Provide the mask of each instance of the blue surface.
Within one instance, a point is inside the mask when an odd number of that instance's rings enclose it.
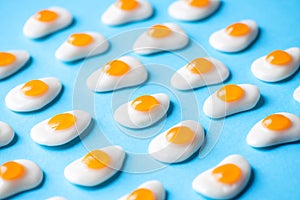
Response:
[[[32,56],[31,62],[22,70],[7,79],[0,81],[0,120],[9,123],[16,131],[17,139],[10,145],[0,149],[0,163],[15,159],[23,158],[32,160],[39,164],[44,171],[45,177],[43,184],[36,189],[14,196],[14,199],[44,199],[51,196],[60,195],[70,199],[115,199],[130,191],[143,182],[152,179],[160,180],[168,192],[168,199],[174,200],[191,199],[205,199],[192,190],[191,182],[198,174],[215,165],[228,155],[238,153],[247,158],[253,169],[254,174],[248,187],[238,198],[243,199],[300,199],[299,185],[300,175],[299,142],[262,150],[255,149],[248,146],[245,140],[247,133],[257,121],[269,114],[281,111],[290,112],[300,116],[300,104],[292,99],[293,90],[300,84],[299,70],[292,78],[273,84],[265,83],[256,79],[249,70],[253,60],[275,49],[284,49],[295,46],[300,47],[299,0],[278,1],[264,0],[238,1],[224,0],[219,10],[209,18],[195,23],[180,22],[173,19],[167,14],[167,7],[173,0],[150,0],[156,11],[152,19],[117,27],[111,27],[101,24],[100,15],[113,1],[102,0],[78,1],[71,2],[66,0],[52,1],[48,0],[36,1],[0,1],[0,50],[21,49],[27,50]],[[216,90],[219,86],[198,89],[193,92],[179,92],[170,88],[169,80],[173,72],[194,57],[207,54],[224,62],[230,68],[231,76],[225,83],[253,83],[261,89],[262,100],[253,110],[231,116],[223,120],[211,120],[202,113],[202,104],[212,91]],[[201,152],[188,161],[180,164],[165,166],[150,159],[146,153],[149,142],[155,135],[183,119],[198,119],[207,132],[207,144]],[[105,183],[93,188],[85,188],[72,185],[63,176],[63,168],[77,158],[82,156],[90,149],[104,146],[110,144],[122,145],[128,153],[124,171]],[[124,54],[131,54],[140,59],[147,67],[150,77],[146,84],[138,88],[131,88],[111,93],[95,94],[87,90],[84,82],[90,73],[111,59]],[[90,128],[91,132],[81,141],[78,139],[64,147],[46,148],[34,143],[29,136],[31,127],[42,120],[73,108],[90,111],[94,118],[94,123]],[[112,114],[118,105],[140,94],[165,92],[171,96],[172,107],[165,120],[151,128],[140,131],[131,131],[120,127],[113,121]],[[44,109],[31,113],[15,113],[5,108],[4,97],[11,88],[27,80],[51,76],[59,78],[64,86],[63,92],[56,101]],[[142,57],[130,52],[135,37],[143,30],[127,31],[146,27],[163,22],[174,22],[179,24],[193,40],[190,46],[183,50],[172,53],[165,53]],[[72,33],[89,30],[98,31],[110,39],[111,48],[106,54],[86,60],[67,64],[59,61],[54,57],[55,49]],[[218,52],[208,45],[208,38],[211,33],[232,23],[247,18],[255,20],[260,28],[260,34],[256,42],[243,52],[232,54]],[[43,39],[34,41],[23,36],[22,28],[27,18],[37,11],[54,5],[64,7],[74,15],[75,22],[72,26]]]

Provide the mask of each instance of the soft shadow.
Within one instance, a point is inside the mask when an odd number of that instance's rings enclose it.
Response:
[[[1,147],[0,146],[0,150],[3,149],[8,148],[12,146],[17,143],[17,142],[19,138],[19,137],[15,132],[14,137],[11,142],[6,145],[5,145]]]

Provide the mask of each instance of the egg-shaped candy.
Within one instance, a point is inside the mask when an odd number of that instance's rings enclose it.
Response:
[[[246,48],[254,41],[258,34],[258,27],[255,21],[251,20],[243,20],[239,22],[237,22],[232,24],[227,27],[217,31],[212,34],[209,39],[209,44],[210,42],[211,46],[220,51],[227,52],[237,52],[245,49]]]
[[[57,31],[62,29],[68,26],[72,23],[73,19],[73,18],[70,12],[63,8],[59,7],[50,7],[50,8],[42,10],[36,13],[27,20],[23,28],[23,31],[24,35],[30,38],[34,39],[43,37]]]
[[[10,143],[13,139],[15,134],[13,129],[7,124],[4,122],[0,121],[0,149],[3,145],[4,146]]]
[[[164,23],[162,24],[157,24],[151,27],[145,32],[141,34],[135,42],[133,48],[134,52],[138,54],[146,55],[156,53],[163,51],[170,51],[179,49],[183,48],[188,44],[189,40],[189,39],[185,32],[177,25],[173,23]]]
[[[163,186],[160,182],[156,180],[151,180],[153,181],[148,181],[144,183],[137,187],[137,189],[136,189],[129,194],[127,194],[117,200],[165,200],[166,196],[166,192]]]
[[[43,78],[35,80],[31,80],[23,84],[21,84],[10,90],[8,94],[6,95],[5,100],[6,105],[10,110],[18,112],[28,112],[37,110],[45,106],[55,99],[61,90],[62,86],[61,82],[57,78],[51,77],[46,77],[48,78]]]
[[[278,113],[272,114],[268,116],[256,123],[250,131],[247,136],[247,143],[254,147],[264,147],[281,144],[300,140],[300,118],[293,114],[285,112]]]
[[[104,24],[111,25],[119,25],[131,22],[143,20],[148,18],[152,15],[153,11],[152,7],[150,4],[147,0],[118,0],[108,8],[103,14],[101,18],[101,19]]]
[[[72,140],[76,137],[81,135],[86,129],[89,125],[91,121],[91,117],[89,113],[79,110],[74,110],[58,114],[35,125],[31,130],[30,135],[33,140],[34,141],[39,144],[49,146],[56,146],[65,144]]]
[[[220,0],[179,0],[175,1],[170,5],[168,9],[169,15],[176,19],[186,21],[193,21],[202,19],[207,17],[213,13],[217,10],[220,4]]]
[[[115,90],[127,87],[136,86],[146,81],[148,76],[147,71],[144,66],[140,61],[133,57],[129,56],[124,56],[114,60],[110,61],[103,67],[97,70],[92,74],[91,74],[87,80],[87,87],[91,90],[98,92],[103,92]]]
[[[94,186],[99,184],[107,180],[111,177],[121,169],[125,158],[125,152],[121,147],[117,146],[109,146],[99,149],[93,150],[88,153],[83,157],[78,159],[71,163],[65,168],[64,173],[65,178],[72,183],[77,185],[86,186]]]
[[[38,186],[42,181],[43,177],[43,173],[39,166],[35,163],[29,160],[21,159],[17,160],[8,161],[0,166],[0,199],[5,199],[15,194],[28,190],[32,189]]]
[[[68,200],[66,198],[59,196],[55,196],[51,197],[46,199],[47,200]]]
[[[104,36],[99,33],[95,32],[82,32],[78,33],[75,33],[70,35],[66,41],[56,50],[55,55],[57,59],[68,62],[77,60],[101,54],[107,51],[109,47],[109,44]]]
[[[188,120],[180,122],[171,128],[155,137],[150,143],[148,149],[149,154],[154,158],[159,161],[167,163],[174,163],[181,162],[187,159],[193,155],[200,147],[203,143],[205,139],[204,130],[198,122],[191,120]]]
[[[300,86],[298,86],[294,91],[293,96],[296,101],[300,102]]]
[[[244,111],[252,109],[256,105],[260,98],[260,92],[258,88],[254,85],[248,84],[229,84],[222,87],[205,100],[203,107],[203,110],[206,115],[212,118],[220,118]]]
[[[251,166],[245,158],[240,155],[231,155],[227,157],[216,166],[202,173],[195,178],[192,183],[192,186],[195,191],[207,197],[215,199],[230,199],[236,197],[246,186],[249,181],[251,173]]]
[[[180,69],[172,76],[171,81],[171,85],[175,88],[181,90],[187,90],[200,87],[205,86],[211,85],[223,82],[229,75],[229,71],[227,67],[220,61],[216,59],[212,58],[196,58],[186,65]]]
[[[0,80],[5,78],[13,74],[19,70],[26,64],[30,57],[29,53],[23,50],[10,50],[12,51],[0,52]]]
[[[298,69],[300,64],[300,48],[295,47],[284,50],[277,50],[273,51],[267,55],[259,58],[253,62],[251,66],[251,70],[255,77],[263,81],[270,82],[276,82],[284,79],[289,77],[295,73]]]
[[[135,129],[148,127],[159,121],[167,112],[169,107],[170,101],[169,96],[163,93],[158,93],[160,94],[146,95],[140,96],[131,101],[120,106],[114,113],[114,117],[115,121],[124,126],[130,128],[135,128]]]

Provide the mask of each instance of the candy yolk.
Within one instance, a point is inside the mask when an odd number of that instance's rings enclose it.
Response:
[[[0,67],[6,66],[12,64],[16,59],[15,55],[10,53],[4,52],[0,52]]]
[[[226,102],[233,102],[242,99],[244,95],[244,90],[240,87],[237,85],[232,84],[228,84],[221,88],[217,91],[217,97],[222,100]]]
[[[292,124],[291,120],[283,115],[279,114],[273,114],[267,117],[262,121],[262,125],[266,128],[273,131],[282,131],[286,130],[292,126]]]
[[[153,26],[148,30],[147,34],[151,37],[156,38],[163,38],[168,36],[172,34],[172,30],[168,27],[163,25],[158,24]]]
[[[55,21],[58,17],[58,14],[56,12],[49,10],[42,10],[35,14],[34,18],[41,22],[51,22]]]
[[[267,55],[266,60],[271,64],[279,66],[283,66],[289,64],[292,60],[292,59],[291,55],[284,51],[280,50],[276,50]]]
[[[73,126],[76,122],[76,117],[73,115],[69,113],[62,113],[64,114],[60,114],[56,115],[53,117],[48,121],[48,125],[54,130],[58,131],[60,130],[64,130],[69,128]]]
[[[208,72],[212,70],[214,66],[210,61],[204,58],[196,58],[187,65],[187,69],[189,69],[192,73],[197,74],[203,74]]]
[[[188,144],[192,142],[194,140],[195,136],[194,132],[189,128],[185,126],[178,126],[180,127],[175,127],[169,130],[166,135],[166,139],[171,143],[181,145]]]
[[[200,7],[205,7],[209,5],[210,3],[210,1],[208,0],[186,0],[184,1],[190,5],[191,6],[198,7],[202,8]]]
[[[128,64],[120,60],[114,60],[108,63],[107,64],[104,69],[105,73],[112,76],[121,76],[125,74],[130,71],[130,68]]]
[[[139,2],[135,0],[118,0],[116,4],[116,6],[122,10],[129,11],[136,9],[139,5]]]
[[[34,97],[39,96],[45,94],[48,90],[48,85],[42,81],[40,80],[32,80],[28,82],[24,84],[24,85],[21,89],[21,90],[26,96],[30,96]]]
[[[218,181],[222,183],[230,185],[235,183],[238,182],[241,178],[242,177],[242,173],[241,169],[237,166],[233,164],[226,164],[219,166],[215,168],[212,172],[214,178]]]
[[[131,105],[135,110],[143,112],[147,112],[156,107],[160,104],[158,100],[152,96],[148,95],[143,95],[145,96],[141,96],[132,101]]]
[[[68,43],[79,47],[86,46],[92,43],[94,39],[93,38],[93,37],[88,34],[82,33],[76,33],[71,35],[70,35],[67,41],[68,41]]]
[[[154,194],[151,190],[144,188],[140,188],[136,190],[129,194],[129,195],[126,200],[154,200],[156,199]]]
[[[243,23],[235,23],[230,25],[225,29],[227,33],[228,34],[232,36],[237,36],[235,37],[247,35],[250,31],[251,30],[248,25],[247,25]]]
[[[82,161],[88,168],[95,169],[102,169],[108,167],[111,161],[111,159],[109,155],[105,152],[100,150],[94,150],[85,155],[85,156],[82,160]]]
[[[19,179],[23,176],[24,176],[25,172],[26,171],[24,166],[21,164],[13,161],[9,161],[0,166],[0,177],[5,180],[9,181]]]

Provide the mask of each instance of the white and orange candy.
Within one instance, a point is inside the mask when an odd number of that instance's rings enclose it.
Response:
[[[266,147],[296,141],[300,140],[300,118],[294,114],[285,112],[275,113],[268,116],[256,123],[250,131],[247,136],[247,142],[250,146],[257,147]]]
[[[246,48],[254,41],[258,34],[258,27],[255,21],[251,20],[242,20],[242,21],[234,23],[228,26],[227,27],[217,31],[210,35],[209,42],[211,46],[220,51],[227,52],[237,52],[245,49]]]
[[[51,7],[40,11],[36,13],[27,20],[23,28],[23,31],[24,35],[30,38],[34,39],[43,37],[62,29],[68,26],[72,23],[73,19],[73,18],[70,12],[63,8],[59,7]]]
[[[39,166],[35,163],[29,160],[21,159],[17,160],[14,160],[3,163],[0,167],[0,199],[4,199],[21,192],[32,189],[38,186],[42,181],[43,177],[43,173]]]
[[[168,9],[169,15],[176,19],[186,21],[194,21],[202,19],[207,17],[213,13],[217,10],[220,4],[220,0],[177,0],[179,1],[174,1],[169,7]]]
[[[13,74],[19,70],[26,64],[30,57],[29,53],[23,50],[12,50],[10,51],[0,52],[0,80],[5,78]]]
[[[192,182],[192,186],[195,191],[207,197],[215,199],[229,199],[233,198],[239,194],[246,186],[249,181],[251,174],[251,167],[247,160],[243,156],[239,155],[230,155],[223,160],[216,166],[203,172],[196,177]]]
[[[114,113],[114,117],[115,121],[125,127],[138,129],[139,128],[144,128],[150,126],[154,124],[163,118],[166,114],[168,110],[170,103],[169,96],[163,93],[156,94],[148,95],[143,95],[138,97],[131,101],[122,105],[116,109]]]
[[[294,47],[284,50],[275,50],[271,52],[267,55],[259,58],[253,62],[251,66],[251,70],[254,76],[259,79],[266,82],[276,82],[287,78],[293,75],[298,69],[300,65],[300,48],[296,47]]]
[[[85,156],[74,161],[67,166],[64,171],[64,175],[67,180],[72,183],[77,185],[86,186],[94,186],[99,184],[109,179],[122,168],[125,158],[125,151],[121,147],[117,146],[110,146],[99,149],[96,149],[89,152]]]
[[[35,125],[31,130],[30,135],[33,140],[34,141],[39,144],[47,146],[56,146],[65,144],[72,140],[78,136],[79,136],[86,130],[89,125],[91,121],[91,115],[85,111],[79,110],[70,111],[58,114]]]
[[[148,77],[148,73],[146,69],[142,63],[137,59],[131,56],[124,56],[117,59],[111,61],[107,63],[101,68],[92,73],[87,80],[87,87],[91,90],[97,92],[105,92],[119,89],[134,86],[141,84],[146,81]]]
[[[108,8],[103,14],[101,18],[101,19],[104,24],[111,25],[119,25],[131,22],[142,20],[149,18],[152,14],[153,13],[153,9],[150,3],[146,0],[118,0]]]
[[[82,32],[78,33],[75,33],[70,35],[66,41],[56,50],[55,55],[57,59],[68,62],[77,60],[101,54],[107,51],[109,47],[109,44],[105,37],[99,33],[95,32]]]
[[[28,112],[37,110],[42,108],[51,102],[58,95],[61,90],[62,86],[61,82],[57,78],[51,77],[46,77],[48,78],[35,79],[19,85],[14,88],[6,95],[5,100],[6,105],[10,110],[18,112]]]
[[[220,118],[228,116],[237,113],[251,109],[256,105],[260,98],[260,92],[258,88],[254,85],[248,84],[227,84],[222,87],[206,99],[203,106],[203,110],[206,115],[212,118]]]

